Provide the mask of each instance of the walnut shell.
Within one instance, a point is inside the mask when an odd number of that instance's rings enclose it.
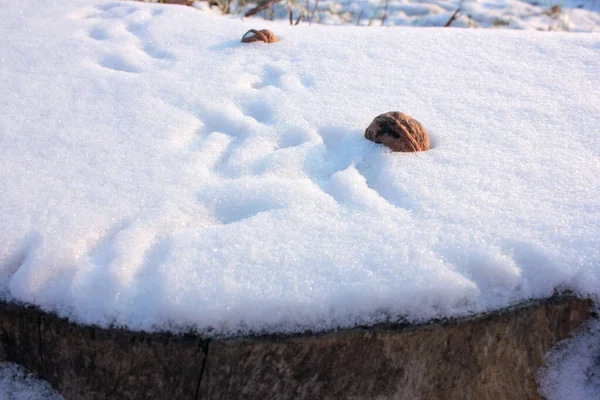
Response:
[[[243,35],[242,40],[243,43],[250,43],[260,41],[267,43],[273,43],[278,42],[278,38],[276,36],[273,32],[267,29],[261,30],[257,30],[251,29]]]
[[[376,143],[380,143],[388,147],[393,151],[398,152],[410,152],[427,151],[430,147],[430,143],[428,133],[421,123],[413,118],[401,112],[390,112],[380,115],[375,118],[366,130],[364,135],[367,139]]]

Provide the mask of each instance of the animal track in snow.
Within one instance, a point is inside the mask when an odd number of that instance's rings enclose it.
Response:
[[[154,17],[160,16],[164,13],[165,9],[163,8],[156,8],[152,10],[152,16],[156,16]]]
[[[174,59],[174,55],[169,51],[158,46],[148,32],[149,23],[147,21],[140,23],[134,23],[127,26],[127,30],[138,39],[141,44],[141,48],[146,54],[155,59],[161,60],[166,59]],[[160,13],[155,15],[160,15]]]
[[[87,26],[87,36],[96,41],[102,41],[106,54],[98,63],[102,66],[120,72],[141,72],[149,67],[167,68],[175,58],[171,52],[159,45],[148,30],[151,19],[161,15],[165,10],[158,9],[138,8],[124,5],[120,3],[111,3],[96,8],[96,13],[90,13],[89,9],[81,12],[78,18],[86,18],[94,21],[93,26]]]
[[[147,20],[142,20],[140,21],[132,22],[126,25],[126,29],[132,34],[136,36],[141,35],[148,30],[149,25],[149,21]]]
[[[259,213],[271,211],[283,208],[284,204],[277,204],[276,202],[272,202],[264,198],[260,198],[248,199],[246,198],[241,201],[237,199],[233,202],[226,202],[218,206],[215,211],[216,217],[225,225],[241,221],[258,215]]]
[[[235,154],[238,149],[244,144],[244,139],[239,137],[234,137],[229,143],[226,149],[222,152],[219,160],[214,169],[217,173],[223,177],[234,177],[237,175],[232,170],[231,161]]]
[[[405,209],[410,210],[415,209],[416,205],[411,199],[409,193],[403,188],[393,184],[390,180],[381,180],[381,158],[379,162],[366,164],[368,163],[363,160],[355,165],[357,170],[365,179],[367,186],[382,199],[394,206],[400,209]]]
[[[131,226],[131,222],[129,219],[125,218],[109,228],[104,234],[104,235],[97,240],[94,246],[91,247],[88,253],[90,258],[98,260],[97,264],[104,265],[108,263],[107,261],[114,256],[110,250],[113,246],[119,234],[127,229]]]
[[[247,137],[250,131],[250,127],[239,110],[228,110],[217,109],[215,110],[203,110],[197,113],[196,117],[202,122],[203,127],[198,130],[198,139],[194,140],[191,145],[198,158],[196,162],[204,168],[226,179],[227,178],[239,176],[237,169],[231,162],[237,152],[244,149],[241,148]],[[242,118],[235,118],[235,114],[241,114]]]
[[[308,75],[305,75],[305,74],[300,77],[300,81],[303,86],[310,89],[311,88],[315,85],[315,81],[313,77]]]
[[[312,138],[311,134],[307,130],[300,128],[291,128],[281,133],[279,142],[278,143],[277,149],[282,149],[299,146],[310,141]]]
[[[174,59],[174,54],[166,50],[162,49],[153,42],[149,41],[144,44],[142,48],[145,53],[151,57],[157,60],[170,60]]]
[[[122,3],[109,3],[92,7],[86,7],[75,11],[69,15],[70,18],[82,20],[95,20],[99,19],[108,20],[116,20],[127,16],[138,10],[136,7],[127,6]]]
[[[243,109],[245,114],[251,117],[257,121],[261,123],[267,124],[272,121],[274,112],[270,105],[266,101],[262,100],[258,100],[252,101],[244,105]]]
[[[196,130],[196,138],[190,141],[189,148],[192,153],[197,153],[192,158],[195,165],[205,164],[200,160],[208,156],[212,160],[209,168],[205,166],[199,168],[208,168],[210,172],[224,179],[238,178],[244,175],[261,175],[264,171],[264,165],[269,157],[277,148],[276,142],[278,135],[274,127],[268,125],[272,123],[274,110],[268,102],[256,96],[248,98],[234,98],[216,103],[181,103],[173,104],[174,107],[183,108],[198,120],[202,126]],[[218,159],[205,153],[213,152],[208,144],[209,139],[219,141]]]
[[[380,176],[385,155],[380,148],[369,142],[363,140],[361,131],[335,126],[326,126],[321,128],[319,132],[323,141],[323,145],[318,145],[307,155],[304,168],[307,176],[325,192],[330,195],[339,203],[347,205],[376,202],[381,205],[385,204],[402,209],[411,209],[415,206],[410,202],[408,194],[400,188],[389,184],[389,182],[381,183]]]
[[[394,207],[387,202],[376,192],[369,187],[366,182],[366,178],[358,171],[354,165],[350,165],[346,170],[339,171],[332,175],[330,179],[321,185],[321,189],[335,199],[337,203],[347,206],[356,206],[361,209],[367,208],[374,209],[385,207]]]
[[[264,67],[263,75],[262,79],[252,85],[256,89],[260,89],[264,88],[268,86],[281,87],[281,77],[286,73],[282,68],[272,65],[268,65]]]
[[[133,13],[139,9],[135,8],[137,7],[127,6],[122,3],[107,3],[109,4],[100,5],[96,7],[96,12],[88,14],[85,18],[95,19],[93,18],[108,19],[117,19],[125,17]]]
[[[212,212],[215,218],[224,225],[238,222],[255,216],[261,213],[281,209],[286,207],[290,200],[290,192],[291,186],[287,185],[270,185],[258,180],[249,179],[244,177],[240,179],[218,182],[212,185],[208,185],[202,188],[198,193],[199,202],[205,207]]]
[[[171,237],[164,237],[162,238],[155,238],[153,242],[146,250],[143,263],[142,264],[135,274],[136,280],[141,280],[150,279],[153,277],[157,279],[160,275],[160,267],[166,260],[173,245]]]
[[[17,250],[6,258],[0,263],[0,270],[7,276],[12,276],[20,269],[35,252],[36,248],[40,245],[42,239],[40,233],[31,233],[26,236],[16,248]],[[0,285],[0,296],[5,294],[3,292],[9,289]]]
[[[263,69],[262,77],[252,84],[253,89],[262,89],[270,86],[282,89],[311,89],[314,85],[314,78],[310,75],[294,70],[293,64],[285,63],[285,67],[278,65],[266,65]],[[285,82],[283,80],[283,76],[287,76]]]
[[[116,54],[105,56],[99,63],[102,67],[110,69],[116,71],[132,73],[137,73],[141,72],[141,68],[133,62],[126,59],[121,55]]]
[[[234,109],[229,111],[217,109],[212,111],[207,111],[199,113],[197,117],[203,122],[204,126],[203,132],[207,133],[216,132],[224,133],[233,137],[243,136],[250,131],[250,126],[247,121],[240,118],[235,118],[233,114]],[[234,110],[238,112],[240,110]]]
[[[89,36],[93,39],[101,41],[109,39],[111,35],[104,27],[98,26],[89,31]]]
[[[104,11],[109,11],[116,8],[124,8],[124,5],[121,3],[115,2],[111,2],[113,3],[108,3],[100,5],[97,6],[98,9]]]
[[[216,165],[221,164],[223,159],[227,155],[232,142],[234,138],[224,133],[218,132],[211,132],[211,133],[204,135],[200,133],[198,138],[191,143],[191,150],[196,154],[195,159],[195,164],[207,170],[214,170]]]

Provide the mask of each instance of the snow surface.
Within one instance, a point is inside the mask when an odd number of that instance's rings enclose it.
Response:
[[[540,393],[549,400],[587,400],[600,398],[600,339],[600,320],[594,318],[583,325],[575,336],[562,342],[547,357],[547,366],[540,373]]]
[[[0,295],[4,300],[28,302],[81,323],[149,330],[194,330],[211,335],[276,331],[319,330],[401,319],[415,322],[492,310],[531,298],[550,296],[555,290],[570,289],[583,296],[600,297],[600,179],[600,35],[501,31],[307,26],[220,17],[189,8],[122,2],[105,3],[76,0],[43,4],[28,0],[4,4],[0,11],[0,110]],[[598,398],[598,322],[592,321],[580,334],[550,356],[550,368],[541,375],[542,390],[550,399]],[[393,154],[361,137],[374,116],[392,110],[403,111],[422,121],[432,135],[433,150],[418,154]],[[29,397],[21,369],[4,363],[0,369],[0,387],[17,399]],[[248,28],[271,27],[282,40],[275,45],[240,45],[239,39]],[[402,12],[420,14],[417,4]]]
[[[126,2],[96,3],[77,0],[40,7],[37,1],[10,2],[1,8],[0,101],[0,211],[3,233],[0,237],[0,288],[5,299],[32,303],[81,323],[126,326],[132,329],[181,331],[191,328],[210,334],[328,329],[404,318],[411,322],[498,309],[524,299],[550,296],[557,288],[570,288],[583,295],[600,295],[600,189],[600,36],[596,34],[549,34],[535,32],[390,28],[385,30],[264,23],[282,38],[276,45],[238,43],[244,32],[258,23],[212,16],[191,8]],[[405,112],[421,121],[431,133],[434,149],[421,154],[394,154],[362,138],[363,131],[376,115],[393,110]]]
[[[529,30],[585,32],[600,31],[600,1],[595,0],[368,0],[307,0],[305,1],[284,1],[276,3],[273,7],[259,13],[256,17],[287,20],[291,9],[293,22],[300,18],[299,23],[309,23],[335,25],[351,25],[377,27],[384,26],[444,26],[453,18],[450,27],[471,28],[524,29]],[[232,14],[240,16],[256,7],[258,1],[231,1],[230,6]],[[195,1],[194,7],[219,13],[218,7],[209,8],[207,1]]]
[[[0,399],[5,400],[63,400],[62,396],[52,389],[49,383],[36,378],[19,365],[6,362],[0,362]]]

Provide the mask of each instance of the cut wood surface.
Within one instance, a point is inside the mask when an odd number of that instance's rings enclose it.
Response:
[[[4,303],[0,304],[0,361],[12,361],[23,365],[40,377],[46,379],[67,399],[313,399],[366,398],[389,399],[540,399],[535,381],[536,373],[544,363],[544,356],[556,343],[572,334],[590,315],[590,301],[566,296],[556,296],[550,299],[531,302],[489,314],[416,326],[389,325],[312,334],[211,339],[190,335],[174,335],[167,333],[148,333],[80,326],[36,308]]]

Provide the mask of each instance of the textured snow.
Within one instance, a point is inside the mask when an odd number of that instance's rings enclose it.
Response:
[[[540,392],[549,400],[581,400],[596,399],[600,397],[600,340],[600,322],[597,318],[586,323],[575,336],[560,343],[555,350],[550,353],[547,358],[547,367],[540,371]]]
[[[257,14],[254,18],[260,18],[288,20],[291,9],[293,23],[299,18],[299,23],[309,23],[335,25],[350,25],[375,27],[386,26],[444,26],[450,22],[450,27],[467,28],[486,28],[555,31],[588,32],[600,31],[600,2],[596,0],[416,0],[318,0],[307,0],[290,2],[283,1]],[[255,7],[259,1],[232,1],[229,8],[233,15],[240,16]],[[196,1],[193,6],[208,11],[219,12],[218,7],[209,8],[207,1]]]
[[[6,362],[0,362],[0,398],[4,400],[63,400],[62,396],[52,389],[49,383],[36,378],[19,365]]]
[[[190,8],[125,2],[99,3],[74,1],[41,6],[35,1],[6,3],[1,9],[0,130],[0,288],[5,299],[32,303],[81,323],[126,326],[133,329],[179,331],[191,328],[213,334],[259,331],[319,330],[402,318],[413,321],[492,310],[526,299],[549,296],[557,289],[571,289],[583,295],[600,294],[599,208],[600,144],[600,37],[596,34],[551,34],[535,32],[390,28],[386,30],[260,23],[278,32],[280,43],[240,45],[241,35],[258,23],[219,17]],[[393,110],[405,112],[421,121],[431,133],[434,149],[421,154],[394,154],[363,139],[363,131],[376,115]]]

